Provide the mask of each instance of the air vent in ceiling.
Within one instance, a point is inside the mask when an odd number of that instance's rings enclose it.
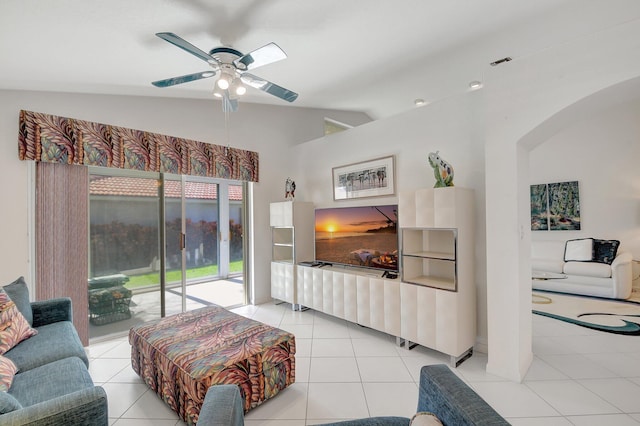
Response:
[[[496,66],[501,64],[507,62],[511,61],[513,59],[510,57],[507,57],[500,59],[490,63],[491,66]]]

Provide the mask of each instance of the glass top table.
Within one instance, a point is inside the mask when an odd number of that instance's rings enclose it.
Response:
[[[566,279],[567,275],[559,273],[550,272],[544,271],[539,271],[533,270],[532,273],[532,279],[535,280],[541,280],[562,279]]]

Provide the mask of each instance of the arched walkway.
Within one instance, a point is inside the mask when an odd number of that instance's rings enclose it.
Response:
[[[616,104],[640,96],[640,45],[632,40],[640,39],[640,22],[631,22],[611,29],[576,40],[530,57],[515,60],[507,66],[490,71],[485,85],[487,106],[485,153],[486,158],[487,312],[489,360],[487,366],[488,372],[516,381],[522,381],[532,360],[531,335],[529,187],[529,151],[558,131],[584,115],[608,108]]]

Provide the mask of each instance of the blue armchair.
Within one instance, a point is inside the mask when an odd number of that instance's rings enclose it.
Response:
[[[432,412],[446,426],[495,426],[510,425],[507,421],[502,417],[454,373],[444,364],[423,366],[421,370],[417,412]],[[202,406],[197,425],[202,426],[240,426],[244,425],[242,398],[238,387],[234,385],[217,385],[209,388]],[[324,426],[369,426],[410,425],[410,419],[402,417],[374,417],[327,424]]]

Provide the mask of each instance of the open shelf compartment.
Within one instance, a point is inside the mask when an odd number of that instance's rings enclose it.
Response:
[[[405,282],[452,291],[457,291],[457,266],[456,262],[457,228],[404,228],[402,232],[402,281]]]

